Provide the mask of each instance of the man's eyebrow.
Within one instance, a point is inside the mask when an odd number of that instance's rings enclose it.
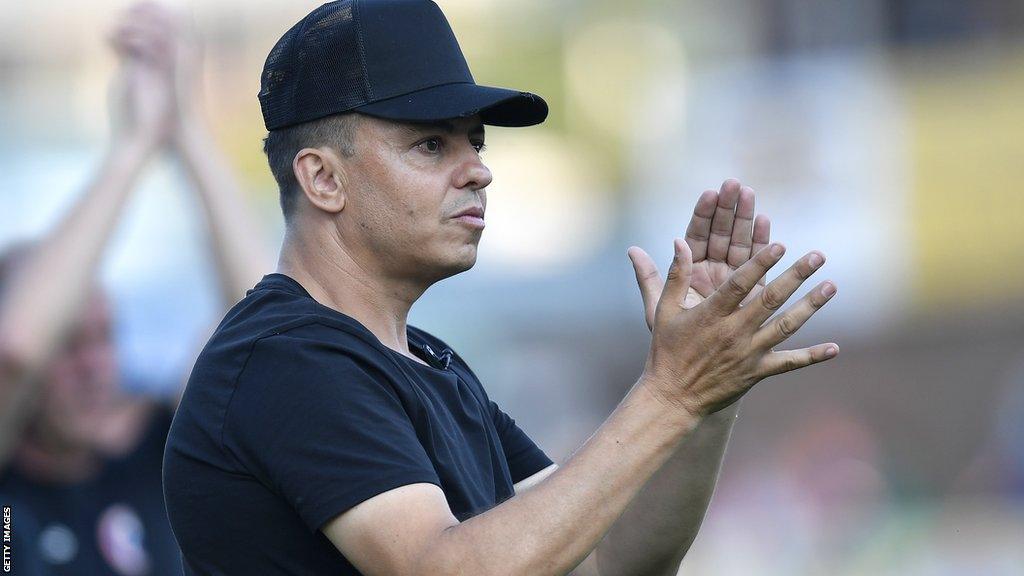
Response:
[[[445,120],[430,122],[405,122],[401,124],[403,131],[414,135],[425,132],[442,131],[452,135],[456,130],[456,126],[453,122]],[[468,135],[483,135],[485,131],[483,123],[478,123],[468,130]]]

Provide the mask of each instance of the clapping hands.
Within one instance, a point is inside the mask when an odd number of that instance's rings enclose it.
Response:
[[[177,134],[194,118],[198,91],[199,52],[196,42],[182,16],[159,4],[151,2],[141,2],[130,7],[118,21],[109,39],[120,60],[121,66],[111,90],[112,119],[115,138],[138,140],[155,145],[160,145]]]
[[[654,335],[645,370],[646,387],[657,396],[699,418],[732,404],[763,378],[833,358],[838,352],[837,344],[827,343],[797,350],[776,352],[773,348],[790,337],[837,292],[831,281],[822,282],[783,313],[773,316],[804,282],[825,263],[825,256],[816,250],[805,255],[771,283],[765,285],[766,272],[779,262],[786,249],[780,244],[770,242],[770,223],[765,216],[754,217],[754,191],[734,180],[726,180],[719,192],[707,191],[698,200],[684,240],[674,240],[674,259],[664,282],[650,256],[640,248],[630,247],[628,254],[633,264],[644,305],[646,322]]]

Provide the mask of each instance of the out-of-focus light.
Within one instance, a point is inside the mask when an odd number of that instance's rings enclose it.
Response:
[[[561,136],[535,129],[514,132],[497,130],[488,135],[488,149],[483,160],[494,173],[494,182],[488,187],[487,228],[480,246],[482,264],[516,268],[516,273],[542,273],[552,267],[581,259],[596,252],[611,232],[612,220],[611,196],[600,186],[602,172],[587,159],[593,157],[583,147]]]
[[[667,27],[651,22],[607,21],[589,25],[571,34],[566,51],[566,81],[573,108],[579,111],[582,120],[609,134],[641,140],[654,139],[679,131],[684,120],[687,66],[684,47],[677,35]]]
[[[509,8],[508,0],[439,0],[437,3],[447,16],[486,16]],[[516,10],[532,9],[550,4],[552,0],[517,0],[514,4]]]

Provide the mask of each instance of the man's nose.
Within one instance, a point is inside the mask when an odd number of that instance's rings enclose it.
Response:
[[[473,190],[479,190],[487,187],[492,182],[493,177],[491,172],[474,151],[473,157],[466,160],[460,167],[456,174],[456,180],[453,185],[458,188],[469,188]]]

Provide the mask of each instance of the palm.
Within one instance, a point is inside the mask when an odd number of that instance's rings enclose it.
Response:
[[[770,222],[764,215],[754,218],[754,191],[731,179],[724,183],[719,191],[707,190],[699,198],[686,233],[686,241],[693,258],[690,285],[683,307],[693,308],[720,287],[734,271],[770,241]],[[630,254],[644,301],[646,316],[649,327],[653,326],[654,309],[660,297],[663,283],[652,260],[641,249],[635,252],[631,249]],[[754,289],[741,304],[749,302],[760,290]],[[758,284],[764,285],[764,277]]]
[[[716,262],[705,259],[699,262],[693,262],[691,282],[691,289],[695,291],[701,298],[707,298],[722,284],[735,268],[724,262]]]
[[[738,267],[724,262],[705,259],[699,262],[693,262],[691,282],[684,304],[685,308],[692,308],[711,295]],[[756,288],[742,301],[741,305],[746,303],[757,294]],[[764,285],[764,278],[759,283]]]
[[[719,287],[728,274],[722,272],[723,263],[704,260],[700,262],[693,262],[691,281],[683,306],[688,309],[692,308],[708,297]],[[723,268],[729,268],[726,264]]]

